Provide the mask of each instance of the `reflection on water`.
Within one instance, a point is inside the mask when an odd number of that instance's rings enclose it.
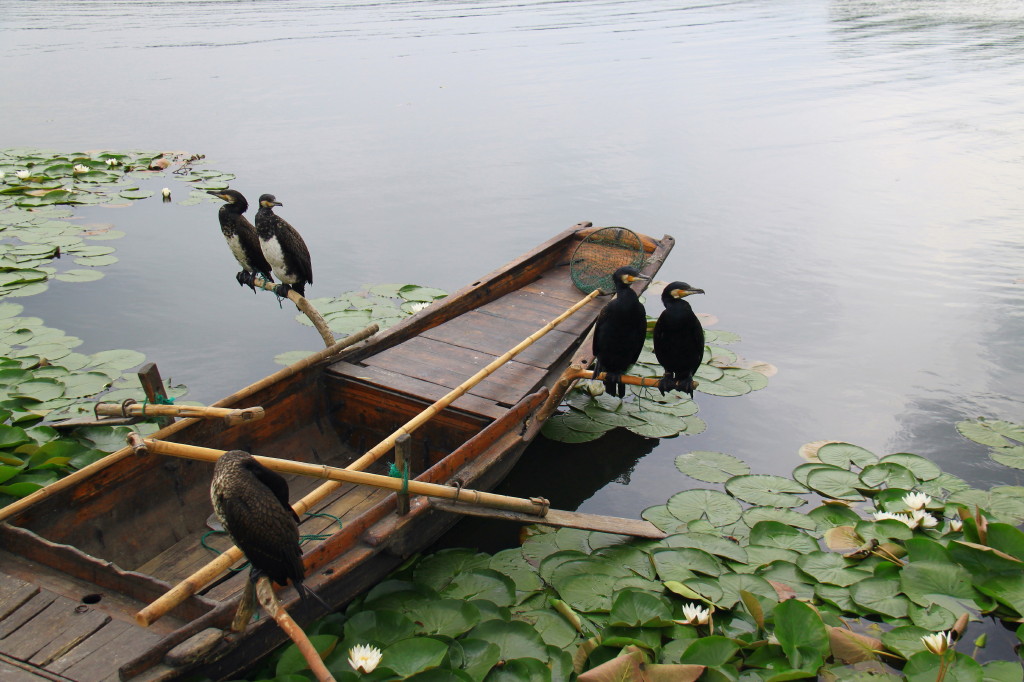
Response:
[[[600,463],[628,461],[630,485],[579,485],[587,512],[633,515],[689,484],[671,464],[676,455],[692,449],[732,452],[761,472],[792,470],[800,443],[823,438],[847,439],[877,451],[919,451],[978,484],[1007,483],[981,452],[957,438],[951,422],[978,415],[1022,419],[1022,300],[1024,149],[1023,9],[1018,2],[648,2],[574,1],[552,2],[37,2],[8,0],[0,8],[5,146],[180,149],[205,153],[213,167],[237,173],[236,187],[252,198],[269,190],[285,203],[280,212],[304,234],[318,275],[312,296],[335,294],[370,282],[411,281],[452,290],[581,219],[678,237],[662,275],[696,283],[708,292],[697,305],[743,336],[739,352],[781,367],[768,389],[736,400],[697,395],[708,432],[630,452],[608,437],[582,457],[543,445],[545,466],[600,472]],[[46,294],[25,300],[29,313],[86,340],[83,353],[114,346],[139,348],[202,401],[214,399],[273,370],[272,355],[318,342],[283,309],[236,286],[232,261],[217,231],[215,202],[198,208],[154,203],[123,210],[88,209],[86,220],[114,221],[130,235],[117,245],[122,260],[94,285],[53,284]],[[168,280],[203,293],[184,297]]]

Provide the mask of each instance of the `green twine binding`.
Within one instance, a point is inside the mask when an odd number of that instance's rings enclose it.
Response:
[[[409,465],[407,461],[405,464],[404,470],[400,470],[395,463],[390,464],[389,475],[392,477],[401,477],[403,483],[399,494],[408,494],[409,476]]]
[[[172,405],[174,404],[175,399],[162,395],[158,395],[153,399],[153,404]],[[141,404],[141,416],[146,417],[146,406],[149,402],[149,398],[145,397]]]

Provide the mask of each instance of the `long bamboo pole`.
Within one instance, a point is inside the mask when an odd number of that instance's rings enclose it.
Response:
[[[473,387],[502,366],[510,359],[521,352],[600,294],[600,290],[595,290],[501,356],[497,358],[460,385],[428,407],[373,448],[345,468],[351,471],[361,471],[376,461],[392,448],[398,437],[406,433],[410,433],[467,392]],[[242,557],[242,553],[237,547],[233,546],[203,567],[177,584],[169,591],[136,614],[136,622],[147,627],[190,596],[196,593]],[[342,484],[334,480],[323,484],[292,505],[296,513],[301,515],[333,493]]]
[[[312,365],[364,340],[378,331],[378,325],[374,324],[358,332],[336,342],[331,346],[308,356],[212,404],[211,407],[220,407],[233,404],[297,373]],[[0,522],[11,517],[40,502],[45,499],[73,486],[131,455],[133,451],[130,447],[125,447],[91,464],[0,509]],[[177,422],[169,427],[171,434],[195,422],[190,418]]]
[[[106,416],[129,417],[172,416],[187,418],[191,417],[213,419],[223,419],[227,425],[235,425],[246,422],[262,419],[265,415],[264,408],[257,406],[241,409],[204,406],[149,404],[133,403],[126,405],[115,403],[98,403],[95,408],[96,414]]]
[[[404,482],[400,478],[316,464],[311,464],[276,458],[258,456],[254,458],[268,468],[281,473],[301,475],[344,483],[370,486],[398,492],[405,488],[412,494],[433,497],[491,508],[518,512],[543,517],[547,512],[549,503],[541,498],[520,498],[432,483],[412,480]],[[142,439],[137,451],[143,449],[147,452],[201,461],[216,462],[225,452],[220,450],[151,439]]]

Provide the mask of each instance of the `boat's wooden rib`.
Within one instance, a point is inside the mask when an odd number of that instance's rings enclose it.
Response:
[[[200,673],[216,680],[232,678],[283,639],[270,618],[253,622],[240,633],[226,636],[247,572],[224,575],[146,629],[135,624],[136,611],[215,556],[201,544],[208,532],[210,464],[120,451],[101,464],[14,508],[0,528],[0,675],[15,674],[64,682],[96,682],[116,679],[156,681]],[[343,468],[506,351],[583,299],[569,277],[569,257],[592,228],[579,224],[364,343],[340,352],[331,349],[213,404],[234,409],[263,405],[265,418],[232,426],[220,420],[183,420],[154,434],[157,439],[223,450],[243,449],[259,455]],[[588,301],[578,312],[413,432],[411,456],[415,480],[487,491],[505,477],[541,424],[541,404],[558,401],[569,384],[558,379],[570,364],[588,362],[587,334],[607,298]],[[451,526],[459,516],[413,494],[407,514],[397,515],[395,493],[344,483],[309,511],[327,516],[304,516],[300,528],[310,539],[303,546],[308,586],[331,604],[344,605]],[[649,261],[644,274],[653,275],[674,243],[668,238],[643,238]],[[322,614],[287,587],[280,596],[300,624]],[[319,482],[291,477],[291,501],[303,499]],[[204,540],[219,551],[227,548],[228,540],[211,535]],[[381,460],[367,470],[382,474],[388,464]]]

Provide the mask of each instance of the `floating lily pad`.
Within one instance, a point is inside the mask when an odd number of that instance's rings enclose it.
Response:
[[[791,479],[772,475],[753,474],[731,477],[725,484],[726,490],[735,497],[753,504],[780,507],[797,507],[806,503],[806,499],[796,496],[797,493],[807,493],[806,489]]]
[[[722,483],[732,477],[749,473],[749,466],[741,460],[733,456],[722,453],[703,451],[697,451],[678,456],[675,460],[676,468],[681,472],[700,481],[712,483]]]
[[[71,269],[57,275],[54,279],[67,282],[85,282],[94,281],[100,279],[105,275],[102,271],[95,270]]]

